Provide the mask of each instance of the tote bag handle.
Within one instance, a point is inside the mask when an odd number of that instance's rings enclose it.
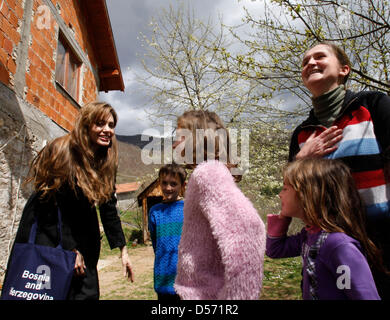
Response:
[[[37,218],[34,217],[34,222],[31,228],[28,243],[33,244],[35,244],[37,229]],[[58,213],[58,221],[57,226],[59,234],[59,243],[57,247],[62,249],[62,233],[61,212],[59,208],[57,209]]]

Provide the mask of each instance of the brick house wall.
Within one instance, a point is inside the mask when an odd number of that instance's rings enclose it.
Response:
[[[22,182],[27,174],[30,163],[39,150],[49,141],[68,132],[72,127],[79,110],[84,104],[97,99],[98,91],[124,90],[123,82],[112,33],[105,0],[0,0],[0,283],[5,270],[8,257],[24,205],[31,192]],[[57,60],[60,40],[77,59],[77,92],[71,95],[56,79],[56,71],[60,66]]]

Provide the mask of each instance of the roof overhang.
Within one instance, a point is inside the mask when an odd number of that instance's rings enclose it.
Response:
[[[141,184],[140,182],[130,182],[132,183],[128,183],[118,184],[116,186],[116,193],[118,194],[130,192],[134,192],[137,191]]]
[[[106,92],[114,90],[124,91],[124,83],[117,53],[107,6],[105,0],[84,0],[79,2],[81,3],[83,8],[84,14],[86,18],[87,29],[89,33],[97,62],[98,74],[100,82],[99,91],[104,91]]]

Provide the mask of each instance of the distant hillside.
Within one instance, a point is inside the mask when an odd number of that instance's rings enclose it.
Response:
[[[125,142],[125,143],[137,146],[142,149],[145,145],[149,144],[152,140],[153,139],[160,139],[155,137],[149,136],[145,136],[148,137],[148,140],[144,141],[141,140],[142,135],[139,134],[137,135],[128,136],[124,135],[116,135],[118,141]]]
[[[162,165],[156,164],[147,165],[142,162],[141,155],[141,151],[144,146],[151,142],[153,137],[149,137],[149,141],[141,141],[141,135],[128,136],[120,135],[116,135],[118,142],[119,164],[117,178],[117,183],[123,183],[137,181],[141,179],[148,174],[154,173],[155,169],[160,167]]]
[[[141,150],[138,146],[123,142],[118,141],[118,154],[119,161],[117,177],[117,184],[138,181],[143,177],[148,174],[154,173],[154,168],[159,168],[161,165],[147,165],[142,162],[141,157]]]

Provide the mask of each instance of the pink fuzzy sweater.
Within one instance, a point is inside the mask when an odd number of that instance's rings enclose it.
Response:
[[[247,199],[236,185],[232,176],[224,164],[217,161],[210,161],[199,164],[192,174],[187,188],[184,209],[184,220],[181,241],[180,240],[177,273],[174,288],[182,299],[211,299],[258,299],[261,292],[266,235],[264,224],[251,202]]]

